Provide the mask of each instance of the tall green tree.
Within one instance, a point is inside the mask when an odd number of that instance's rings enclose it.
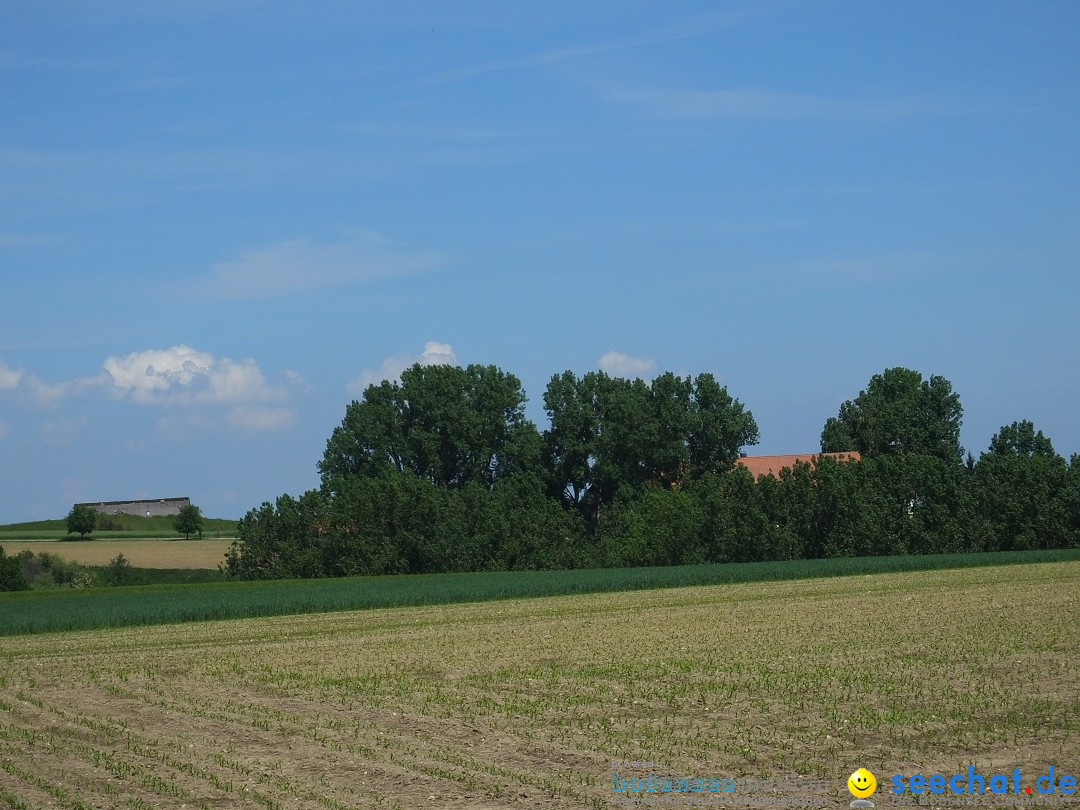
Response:
[[[879,526],[877,504],[868,509],[862,464],[837,461],[831,458],[822,458],[815,464],[811,478],[815,491],[812,521],[814,534],[812,552],[805,555],[825,557],[858,556],[869,554],[873,530]]]
[[[712,374],[701,374],[694,379],[690,402],[690,428],[687,439],[691,475],[696,477],[708,473],[731,471],[742,447],[756,445],[761,437],[751,411],[745,409],[741,402],[731,397],[726,388],[718,383]]]
[[[643,381],[611,377],[603,372],[590,372],[579,378],[569,371],[552,378],[545,392],[544,401],[551,425],[544,438],[551,493],[580,512],[591,534],[597,530],[602,508],[612,503],[620,492],[629,493],[646,481],[655,465],[645,458],[647,444],[659,442],[655,424],[650,415],[649,388]]]
[[[952,553],[965,551],[963,506],[965,470],[961,465],[922,453],[902,454],[886,454],[873,457],[851,466],[858,474],[862,505],[862,534],[869,540],[864,552],[870,554],[895,555],[914,553]]]
[[[1023,550],[1031,548],[1057,548],[1071,545],[1074,539],[1068,505],[1069,470],[1065,460],[1054,451],[1052,444],[1030,421],[1024,420],[1003,427],[991,440],[989,450],[980,455],[971,477],[975,500],[974,529],[984,550]]]
[[[867,387],[854,399],[843,403],[837,417],[828,418],[821,435],[822,452],[856,451],[868,458],[880,455],[926,454],[959,464],[962,459],[959,435],[963,411],[957,394],[953,392],[951,383],[942,376],[933,376],[925,381],[919,372],[897,366],[872,377]]]
[[[467,367],[416,364],[402,373],[400,383],[387,381],[367,387],[361,400],[349,404],[342,424],[333,431],[319,467],[324,487],[334,492],[340,482],[354,476],[375,477],[387,469],[411,473],[440,487],[459,488],[471,482],[488,488],[517,471],[539,468],[540,442],[535,426],[524,417],[525,394],[518,379],[494,366],[471,365]]]
[[[785,559],[791,555],[786,536],[780,526],[771,521],[765,500],[769,483],[763,487],[744,467],[720,474],[708,473],[692,482],[688,490],[697,505],[700,516],[700,529],[699,542],[704,551],[704,561],[722,563]]]
[[[325,499],[319,490],[305,492],[299,499],[286,494],[278,497],[275,503],[265,502],[257,509],[251,509],[239,523],[237,539],[226,554],[225,570],[228,576],[239,579],[274,579],[300,577],[318,577],[328,575],[323,566],[322,540],[327,531]]]
[[[98,512],[93,507],[82,504],[75,504],[66,517],[66,527],[68,534],[78,533],[82,539],[88,534],[92,533],[96,526]]]
[[[664,373],[648,384],[639,379],[614,378],[603,372],[590,372],[579,378],[569,371],[552,377],[543,397],[551,426],[544,436],[551,493],[582,514],[591,535],[598,529],[601,509],[618,499],[639,497],[647,485],[672,488],[705,473],[731,469],[741,447],[758,441],[758,431],[752,415],[707,373],[693,380]]]
[[[1080,454],[1073,454],[1069,461],[1065,485],[1059,494],[1060,507],[1067,523],[1068,528],[1067,545],[1071,547],[1080,546]]]
[[[666,489],[659,487],[650,487],[636,499],[619,503],[607,512],[598,535],[602,564],[609,566],[654,566],[702,563],[706,561],[706,552],[701,541],[701,516],[697,501],[686,489]]]

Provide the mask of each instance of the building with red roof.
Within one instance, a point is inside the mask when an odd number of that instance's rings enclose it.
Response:
[[[813,468],[816,464],[818,459],[825,457],[832,458],[838,461],[861,461],[861,455],[857,451],[824,453],[763,456],[749,457],[744,455],[737,458],[737,463],[748,470],[756,479],[767,475],[771,475],[778,478],[781,470],[785,468],[793,468],[795,464],[801,462],[809,464]]]

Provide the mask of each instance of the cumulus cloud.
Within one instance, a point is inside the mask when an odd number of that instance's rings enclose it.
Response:
[[[237,362],[227,358],[219,359],[185,345],[178,345],[167,349],[154,349],[132,353],[123,357],[113,356],[106,359],[104,366],[108,386],[120,395],[142,404],[159,404],[177,402],[233,403],[271,399],[275,394],[253,359]]]
[[[654,371],[657,367],[656,361],[652,359],[636,357],[615,351],[609,351],[600,357],[598,363],[601,370],[613,376],[630,378],[641,377]]]
[[[362,231],[338,242],[317,242],[305,239],[295,239],[244,252],[232,260],[217,264],[198,290],[201,294],[213,300],[226,301],[280,298],[311,290],[331,288],[383,277],[407,274],[431,268],[446,260],[441,254],[413,249],[396,244],[371,231]]]
[[[421,355],[400,355],[385,359],[377,370],[364,370],[361,375],[347,384],[346,389],[350,395],[359,397],[369,385],[377,384],[385,380],[396,380],[405,369],[417,363],[424,365],[456,365],[457,359],[451,344],[427,341]]]
[[[224,427],[246,432],[271,432],[284,430],[295,424],[296,412],[284,406],[293,395],[311,392],[309,386],[297,372],[286,369],[273,384],[269,383],[253,358],[240,361],[217,357],[184,344],[164,349],[151,349],[106,358],[99,374],[50,384],[24,370],[13,370],[0,361],[0,390],[14,390],[19,401],[41,407],[57,406],[64,399],[94,390],[108,392],[118,398],[142,405],[176,407],[184,412],[178,417],[159,421],[159,432],[177,434],[192,429],[219,429]],[[57,420],[43,424],[42,437],[49,444],[67,444],[86,422]]]
[[[296,371],[284,371],[277,385],[270,385],[253,358],[240,362],[227,358],[219,358],[185,345],[178,345],[167,349],[153,349],[108,358],[104,364],[105,385],[119,396],[140,404],[151,405],[186,406],[187,414],[179,418],[164,418],[158,422],[160,433],[179,436],[192,429],[202,430],[226,427],[232,430],[251,433],[280,432],[294,426],[297,414],[292,408],[267,404],[287,399],[291,391],[307,391],[307,385]],[[195,413],[190,410],[197,406],[229,406],[226,412]]]

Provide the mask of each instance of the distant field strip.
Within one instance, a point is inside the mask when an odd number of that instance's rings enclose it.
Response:
[[[843,780],[858,765],[878,774],[952,772],[969,761],[990,773],[995,765],[1034,775],[1054,767],[1075,774],[1080,743],[1080,683],[1076,634],[1080,621],[1080,561],[1048,564],[876,575],[272,618],[7,638],[0,647],[0,806],[81,808],[571,808],[612,806],[612,760],[664,761],[660,776],[772,776],[797,773],[830,779],[830,801],[849,802]]]
[[[84,539],[80,539],[79,535],[67,532],[62,529],[9,529],[0,531],[0,546],[20,541],[43,542],[53,541],[74,542],[99,542],[105,540],[138,540],[149,539],[176,540],[183,539],[183,535],[178,533],[173,529],[142,529],[107,531],[96,530]],[[224,530],[203,532],[203,539],[230,540],[235,539],[237,533],[235,528]]]
[[[139,568],[190,569],[215,569],[224,562],[225,554],[231,544],[229,540],[93,540],[65,542],[24,541],[0,541],[7,555],[14,556],[24,550],[54,554],[68,561],[88,565],[106,565],[119,554],[123,554],[131,565]]]

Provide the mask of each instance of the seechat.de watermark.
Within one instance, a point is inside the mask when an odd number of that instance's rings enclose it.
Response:
[[[1071,804],[1076,790],[1076,778],[1071,775],[1058,772],[1053,768],[1026,783],[1018,767],[1009,774],[993,774],[989,776],[976,772],[974,765],[969,765],[966,773],[924,775],[918,772],[910,776],[895,774],[886,784],[890,785],[889,805],[895,807],[1059,807]],[[864,768],[860,768],[849,776],[848,788],[854,799],[850,804],[850,808],[875,808],[872,797],[878,785],[875,775]]]
[[[891,793],[898,796],[907,794],[913,796],[955,794],[980,795],[989,794],[999,796],[1050,796],[1071,797],[1076,793],[1077,781],[1073,775],[1055,772],[1054,767],[1030,781],[1023,779],[1019,768],[1015,768],[1011,774],[995,774],[988,776],[976,772],[973,765],[969,765],[966,773],[957,773],[950,775],[935,774],[928,777],[918,773],[909,777],[902,774],[894,775],[891,780]]]

